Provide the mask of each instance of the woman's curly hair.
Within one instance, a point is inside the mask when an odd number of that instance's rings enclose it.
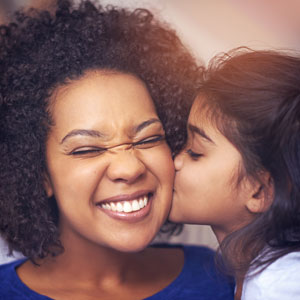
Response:
[[[60,1],[54,13],[32,10],[25,12],[17,12],[12,23],[0,26],[0,160],[1,164],[0,185],[0,232],[9,245],[11,251],[15,250],[32,259],[58,254],[62,251],[57,224],[58,219],[55,199],[47,197],[43,184],[46,167],[45,160],[45,144],[51,120],[49,113],[49,101],[51,94],[56,87],[83,76],[88,70],[103,69],[132,74],[145,82],[156,106],[157,112],[165,127],[167,140],[174,154],[180,149],[185,141],[185,124],[190,106],[195,94],[197,83],[201,70],[173,31],[156,21],[148,10],[138,9],[131,11],[110,6],[105,8],[90,1],[84,1],[76,7],[69,1]]]

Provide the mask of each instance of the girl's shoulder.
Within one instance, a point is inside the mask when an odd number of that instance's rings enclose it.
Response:
[[[283,299],[288,300],[297,299],[300,295],[300,250],[295,252],[292,252],[285,255],[276,260],[262,271],[256,275],[246,277],[243,285],[242,300],[255,300],[262,299],[266,300],[275,299]]]

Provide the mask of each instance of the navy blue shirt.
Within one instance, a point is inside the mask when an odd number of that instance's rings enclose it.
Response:
[[[184,253],[184,265],[182,270],[176,279],[161,291],[144,300],[228,300],[232,300],[234,296],[234,288],[233,281],[226,277],[216,270],[214,262],[214,257],[215,253],[212,250],[205,247],[191,246],[182,246]],[[19,278],[16,272],[17,267],[24,262],[24,259],[0,266],[0,299],[6,300],[51,300],[51,298],[38,294],[25,285]]]
[[[146,300],[234,300],[234,282],[232,278],[229,278],[216,269],[215,262],[214,263],[215,252],[209,248],[196,246],[182,246],[184,253],[184,265],[182,271],[175,280],[162,290],[154,295],[145,299]]]

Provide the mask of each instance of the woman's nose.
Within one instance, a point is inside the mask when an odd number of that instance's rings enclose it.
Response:
[[[111,154],[112,156],[110,164],[107,170],[107,175],[110,180],[118,182],[132,183],[136,181],[144,175],[146,171],[146,167],[142,161],[134,154],[134,150],[122,150],[124,151],[119,151],[115,153]]]
[[[182,168],[183,164],[184,156],[184,152],[182,151],[177,155],[176,156],[174,160],[175,170],[178,171]]]

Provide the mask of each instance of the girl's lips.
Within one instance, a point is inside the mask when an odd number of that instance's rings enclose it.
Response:
[[[148,215],[151,209],[153,198],[153,193],[149,192],[150,193],[138,193],[140,192],[124,197],[115,197],[107,199],[96,204],[98,208],[107,215],[115,219],[131,222],[136,222],[140,221]],[[125,199],[127,200],[120,200]]]

